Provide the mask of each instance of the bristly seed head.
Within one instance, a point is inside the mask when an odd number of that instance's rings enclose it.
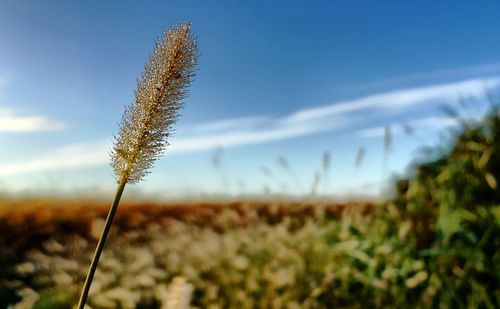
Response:
[[[173,130],[173,125],[178,117],[179,110],[182,106],[182,100],[187,96],[187,89],[194,76],[194,70],[197,64],[198,49],[196,40],[190,31],[190,24],[182,23],[178,26],[169,28],[156,43],[154,51],[145,67],[144,72],[137,82],[137,89],[135,93],[135,103],[125,108],[119,128],[119,134],[114,139],[114,145],[111,155],[112,163],[118,182],[136,183],[143,179],[168,144],[167,139]]]

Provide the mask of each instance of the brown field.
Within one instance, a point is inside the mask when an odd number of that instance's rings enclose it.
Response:
[[[163,204],[151,202],[147,203],[122,203],[113,221],[112,235],[126,230],[146,228],[148,224],[157,223],[165,225],[174,220],[201,227],[209,227],[217,231],[222,228],[218,222],[217,217],[225,211],[230,210],[234,211],[239,215],[239,219],[232,222],[232,227],[243,227],[254,222],[255,218],[248,214],[257,214],[259,220],[271,224],[279,223],[286,217],[297,219],[299,226],[305,219],[316,217],[318,210],[323,211],[323,215],[328,218],[339,218],[343,212],[354,211],[358,213],[369,214],[376,204],[368,202],[346,202],[342,203],[328,202],[270,201],[249,201],[196,202],[174,203]],[[0,235],[9,235],[0,237],[0,246],[2,250],[1,261],[3,265],[13,265],[26,251],[36,249],[45,241],[55,236],[64,238],[64,234],[76,234],[88,239],[96,239],[101,231],[94,226],[105,218],[109,209],[109,204],[102,201],[69,201],[45,199],[28,199],[24,200],[4,200],[0,202]]]

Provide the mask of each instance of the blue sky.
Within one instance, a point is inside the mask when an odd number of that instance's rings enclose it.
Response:
[[[377,194],[385,180],[393,173],[403,172],[419,147],[438,143],[440,131],[454,123],[439,110],[443,104],[456,105],[460,96],[475,97],[470,114],[478,118],[484,109],[484,86],[496,92],[500,85],[500,3],[496,1],[421,1],[411,4],[395,1],[212,1],[0,1],[0,189],[17,194],[24,192],[106,192],[113,190],[114,180],[107,155],[125,104],[132,102],[136,82],[155,40],[170,25],[189,19],[199,40],[200,64],[170,147],[144,182],[130,191],[169,197],[195,197],[201,194],[260,194],[266,185],[272,193],[309,194],[316,171],[321,171],[323,152],[330,151],[332,160],[328,177],[324,172],[318,193],[338,195]],[[390,125],[394,136],[386,167],[383,171],[383,134],[386,125]],[[359,147],[366,147],[366,157],[360,169],[353,168]],[[401,123],[412,125],[419,140],[402,134]],[[277,156],[284,156],[291,165],[293,177],[277,163]],[[216,147],[222,147],[219,153],[222,171],[213,167],[213,158]]]

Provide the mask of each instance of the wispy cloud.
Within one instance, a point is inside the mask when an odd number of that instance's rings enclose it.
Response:
[[[45,155],[39,156],[39,158],[25,161],[0,164],[0,176],[6,176],[29,173],[51,171],[79,167],[84,167],[100,165],[109,161],[109,155],[110,143],[102,142],[97,143],[77,144],[62,147],[51,152]]]
[[[44,131],[59,130],[65,127],[61,122],[59,122],[40,116],[30,115],[26,116],[16,115],[12,110],[6,109],[0,109],[0,133],[20,133],[35,132]]]
[[[242,145],[258,144],[314,134],[319,132],[330,131],[347,126],[347,119],[340,120],[328,127],[322,126],[316,126],[312,124],[306,126],[294,127],[280,127],[258,130],[236,132],[232,133],[230,132],[192,137],[184,138],[175,138],[172,142],[167,151],[167,155],[208,150],[213,150],[216,146],[231,147]],[[4,176],[37,172],[42,172],[72,168],[94,166],[106,164],[109,162],[109,152],[111,148],[111,143],[102,142],[72,145],[68,145],[55,150],[49,154],[43,155],[36,159],[21,162],[17,162],[5,164],[0,164],[0,176]]]
[[[402,111],[414,106],[431,103],[441,103],[447,100],[455,100],[462,94],[473,96],[484,94],[484,87],[496,88],[500,86],[500,78],[476,79],[453,83],[393,91],[369,96],[349,101],[345,101],[334,104],[306,109],[281,117],[262,116],[228,119],[187,128],[184,132],[191,132],[191,136],[174,136],[171,140],[171,144],[167,149],[167,156],[182,153],[211,150],[218,146],[222,146],[226,148],[245,145],[253,145],[294,138],[338,130],[351,129],[367,119],[380,117],[393,113],[396,108]],[[110,143],[98,142],[93,144],[82,144],[74,146],[66,146],[46,155],[30,161],[0,165],[0,176],[76,167],[107,164]],[[425,117],[409,123],[417,127],[434,127],[450,124],[452,120],[448,120],[435,117]],[[356,132],[359,137],[369,137],[380,136],[384,134],[384,127],[373,127]],[[395,130],[396,134],[401,133]]]
[[[345,89],[357,90],[380,89],[391,87],[397,87],[406,84],[413,84],[421,82],[434,83],[438,80],[470,78],[481,76],[484,77],[490,75],[498,75],[500,72],[500,63],[490,63],[486,64],[472,66],[422,72],[406,75],[394,77],[361,83],[356,84],[351,86],[343,87]]]
[[[448,117],[431,116],[429,117],[424,117],[412,120],[405,123],[405,125],[411,128],[416,131],[427,130],[438,130],[451,127],[455,127],[460,125],[460,120],[456,118]],[[375,127],[367,128],[356,131],[355,135],[362,138],[376,138],[383,137],[385,133],[385,126],[377,126]],[[392,135],[404,135],[405,131],[402,123],[392,123],[388,125],[392,128]],[[466,119],[467,121],[471,122],[480,120],[483,117],[479,116],[473,116]]]
[[[328,124],[312,122],[294,126],[280,125],[274,121],[274,124],[265,128],[257,128],[243,129],[215,134],[204,134],[193,137],[179,138],[174,138],[168,153],[177,153],[199,151],[213,149],[217,146],[230,147],[242,145],[247,145],[258,144],[287,139],[310,135],[328,131],[332,131],[344,128],[356,121],[354,118],[337,117],[336,121]]]
[[[268,124],[272,119],[268,116],[255,116],[253,117],[243,117],[226,119],[210,122],[200,124],[187,129],[193,132],[200,133],[218,132],[225,131],[239,130],[251,128],[255,127],[259,125]]]
[[[64,128],[64,123],[50,119],[40,115],[22,115],[19,111],[9,108],[0,106],[0,134],[11,133],[23,133],[59,130]],[[4,91],[9,81],[5,74],[0,74],[0,99],[3,97]]]
[[[429,103],[456,101],[463,93],[472,96],[484,95],[485,87],[493,89],[500,86],[500,78],[489,78],[487,79],[473,79],[459,82],[393,91],[368,96],[358,99],[336,103],[329,105],[306,109],[294,113],[282,120],[282,123],[291,125],[291,124],[318,120],[342,114],[357,112],[369,113],[378,112],[392,112],[396,109],[399,110],[417,105]]]

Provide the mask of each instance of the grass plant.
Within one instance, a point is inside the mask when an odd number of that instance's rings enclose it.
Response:
[[[104,227],[92,260],[78,304],[78,308],[83,309],[85,305],[100,257],[126,184],[139,182],[148,174],[154,163],[168,144],[167,139],[178,116],[178,112],[187,93],[187,89],[194,76],[194,69],[197,63],[198,50],[196,41],[190,31],[191,25],[182,23],[164,32],[163,37],[157,41],[154,51],[145,67],[144,73],[138,81],[134,104],[127,107],[123,115],[118,134],[115,138],[113,150],[111,154],[112,164],[115,172],[118,185],[113,202],[105,222]]]

